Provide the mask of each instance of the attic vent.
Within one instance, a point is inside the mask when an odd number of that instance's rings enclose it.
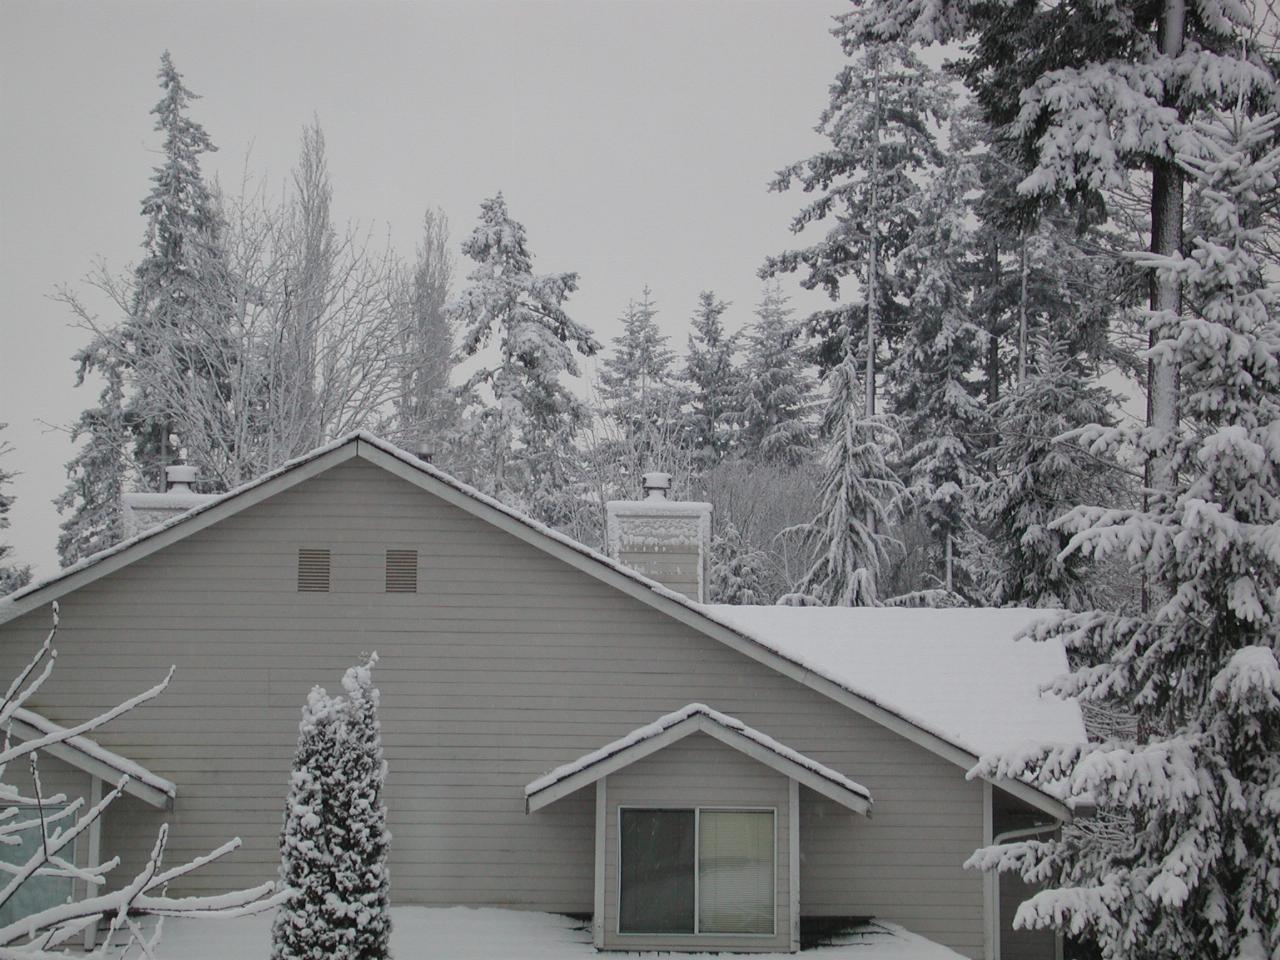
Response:
[[[299,548],[298,556],[297,588],[299,592],[329,592],[331,579],[331,557],[329,548]]]
[[[416,593],[418,588],[418,551],[414,549],[389,549],[386,551],[385,588],[386,592]]]

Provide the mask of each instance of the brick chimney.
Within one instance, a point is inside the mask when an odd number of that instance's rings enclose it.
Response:
[[[165,523],[174,517],[216,499],[216,495],[196,493],[192,486],[197,480],[197,468],[187,465],[170,465],[165,468],[166,489],[163,493],[149,492],[127,492],[122,496],[125,531],[126,537],[131,537]]]
[[[606,505],[606,547],[608,556],[696,602],[705,602],[708,591],[712,507],[710,503],[670,500],[671,474],[654,471],[643,474],[643,500],[609,501]]]

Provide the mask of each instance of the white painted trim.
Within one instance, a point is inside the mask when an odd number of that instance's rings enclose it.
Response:
[[[789,859],[789,898],[790,952],[798,952],[800,948],[800,879],[799,874],[800,852],[800,823],[799,782],[792,777],[789,781],[788,808]]]
[[[610,774],[618,771],[694,733],[704,733],[764,765],[800,782],[857,813],[869,816],[871,804],[868,799],[845,788],[808,768],[770,750],[753,740],[725,727],[703,714],[695,714],[654,736],[641,740],[563,778],[526,797],[526,811],[531,813]]]
[[[86,868],[97,867],[101,862],[101,837],[102,815],[90,824],[88,831],[88,846]],[[91,779],[89,806],[90,810],[101,802],[103,794],[103,780],[94,775]],[[91,951],[95,946],[98,930],[98,919],[96,918],[84,929],[83,940],[85,951]],[[89,890],[90,883],[85,882],[85,896],[88,898],[95,895],[95,891]]]
[[[596,781],[596,791],[594,873],[594,898],[592,928],[594,946],[598,949],[604,948],[607,847],[607,777],[602,777]]]
[[[1000,933],[998,925],[998,874],[994,871],[984,871],[982,877],[983,884],[984,930],[984,960],[999,960],[1000,950]],[[994,792],[991,782],[982,782],[982,845],[987,848],[994,843]]]
[[[163,810],[172,809],[174,797],[130,774],[128,770],[117,768],[79,749],[69,740],[49,744],[38,751],[53,757],[89,774],[93,778],[107,781],[115,785],[125,776],[129,777],[123,792],[134,796],[153,806]],[[10,720],[12,731],[20,739],[29,741],[46,736],[48,732],[27,723],[14,715]]]

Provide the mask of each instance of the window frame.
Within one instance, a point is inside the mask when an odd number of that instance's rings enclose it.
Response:
[[[666,938],[719,938],[761,940],[778,938],[778,808],[775,804],[766,806],[666,803],[640,803],[618,804],[616,808],[615,921],[615,934],[620,937],[661,939]],[[694,814],[694,865],[693,884],[694,930],[688,933],[623,931],[621,927],[622,915],[622,815],[625,810],[692,810]],[[700,876],[701,832],[701,814],[703,810],[721,812],[770,813],[772,820],[772,909],[770,913],[771,926],[769,933],[723,933],[701,930],[701,880]]]

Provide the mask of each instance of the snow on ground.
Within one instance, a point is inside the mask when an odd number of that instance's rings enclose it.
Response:
[[[583,923],[561,915],[499,909],[398,907],[393,909],[392,955],[398,960],[587,960],[599,956],[591,943],[590,931]],[[235,920],[168,920],[155,960],[268,960],[271,914]],[[891,924],[876,922],[841,938],[841,944],[815,948],[804,953],[815,960],[960,960],[959,954]],[[751,954],[752,960],[781,960],[791,954]],[[658,954],[626,954],[631,957],[654,957]]]

